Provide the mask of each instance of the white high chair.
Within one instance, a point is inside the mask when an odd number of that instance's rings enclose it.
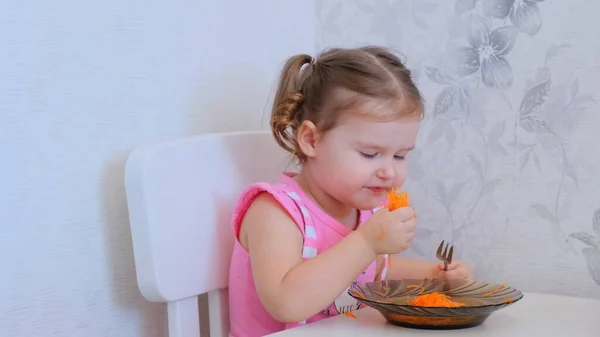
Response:
[[[132,152],[127,162],[125,173],[125,181],[138,285],[141,292],[148,301],[168,303],[168,337],[199,337],[200,331],[198,296],[207,292],[209,299],[209,321],[211,337],[224,337],[229,335],[228,298],[227,294],[229,267],[233,243],[230,221],[233,207],[241,191],[247,184],[258,181],[273,182],[289,161],[284,151],[279,148],[269,132],[240,132],[224,134],[210,134],[138,148]]]

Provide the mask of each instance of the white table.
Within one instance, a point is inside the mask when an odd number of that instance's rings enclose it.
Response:
[[[361,337],[370,336],[411,337],[450,336],[473,337],[545,337],[549,336],[562,337],[600,337],[600,300],[561,296],[532,293],[525,293],[523,299],[509,307],[500,310],[492,314],[482,325],[472,328],[456,330],[421,330],[404,328],[388,324],[378,312],[371,308],[367,308],[359,310],[355,319],[342,315],[327,319],[300,327],[269,335],[276,337],[324,336],[333,337]]]

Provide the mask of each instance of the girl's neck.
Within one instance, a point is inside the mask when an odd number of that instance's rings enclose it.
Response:
[[[310,178],[310,174],[302,170],[294,179],[305,192],[306,196],[316,203],[322,210],[338,221],[351,229],[356,229],[359,219],[359,212],[357,209],[341,203],[337,200],[318,187],[316,183]]]

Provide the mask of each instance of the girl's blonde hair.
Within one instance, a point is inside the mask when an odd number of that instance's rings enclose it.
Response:
[[[421,94],[411,78],[411,73],[397,56],[385,48],[372,46],[349,49],[336,48],[324,51],[315,58],[305,54],[296,55],[288,59],[282,70],[272,110],[270,123],[274,137],[282,148],[294,155],[301,164],[307,159],[300,149],[296,137],[297,130],[304,120],[308,120],[314,123],[320,131],[325,132],[335,126],[340,113],[359,103],[359,97],[386,100],[395,100],[401,102],[403,107],[392,117],[397,118],[410,115],[423,117],[423,100]],[[336,99],[335,91],[341,89],[356,94],[354,99]]]

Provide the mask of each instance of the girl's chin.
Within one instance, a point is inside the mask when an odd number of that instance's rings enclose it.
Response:
[[[372,210],[381,207],[385,199],[386,198],[370,198],[370,200],[366,200],[355,206],[357,209],[364,210]]]

